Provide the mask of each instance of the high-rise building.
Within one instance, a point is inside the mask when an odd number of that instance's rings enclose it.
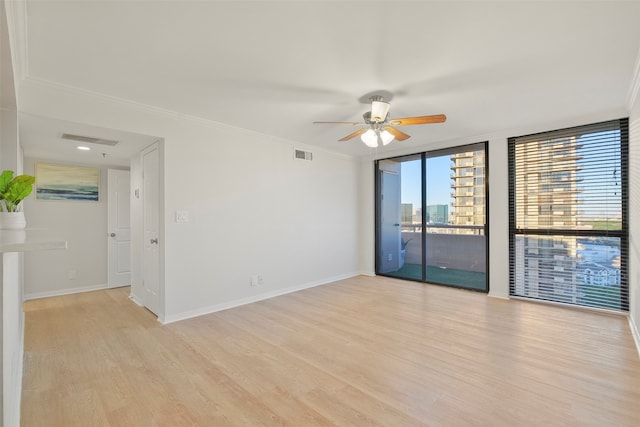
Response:
[[[578,153],[582,145],[576,144],[575,137],[560,138],[515,145],[516,158],[518,159],[516,177],[516,228],[574,228],[579,225],[578,196],[581,191],[578,161],[582,158]],[[580,296],[578,284],[577,258],[578,243],[576,237],[566,236],[521,236],[515,241],[516,269],[521,277],[516,278],[516,294],[571,303],[575,303]]]
[[[454,225],[485,225],[485,150],[474,151],[458,153],[451,156],[451,198],[452,196],[450,223]]]
[[[581,180],[578,175],[580,168],[576,162],[582,158],[577,154],[582,146],[575,143],[575,137],[565,137],[549,140],[515,145],[516,158],[518,158],[518,174],[519,179],[516,204],[522,211],[517,217],[522,219],[523,223],[517,226],[523,228],[554,228],[559,227],[566,228],[579,226],[579,215],[577,198],[582,189],[577,185]]]

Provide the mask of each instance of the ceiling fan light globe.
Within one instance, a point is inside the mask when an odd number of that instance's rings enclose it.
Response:
[[[387,145],[394,140],[394,135],[389,132],[390,131],[384,130],[380,133],[380,138],[382,142],[382,144],[386,146]]]
[[[361,139],[365,145],[372,148],[376,148],[378,145],[378,136],[374,130],[370,129],[365,132],[365,133],[361,135]]]
[[[385,121],[390,108],[390,104],[386,102],[382,101],[372,101],[372,105],[370,121],[375,122],[383,122]]]

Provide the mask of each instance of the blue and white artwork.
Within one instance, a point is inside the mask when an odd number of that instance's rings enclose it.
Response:
[[[100,172],[98,168],[38,163],[35,170],[36,199],[45,200],[99,201],[99,184]]]

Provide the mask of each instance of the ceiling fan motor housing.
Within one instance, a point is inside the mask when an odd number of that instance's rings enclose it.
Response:
[[[371,97],[372,101],[371,111],[371,115],[370,120],[374,122],[384,122],[387,118],[390,107],[390,103],[384,102],[381,96]]]
[[[363,118],[365,123],[369,125],[381,124],[382,123],[386,122],[388,117],[388,112],[384,119],[378,120],[377,119],[377,118],[372,119],[372,113],[369,111],[363,114]]]

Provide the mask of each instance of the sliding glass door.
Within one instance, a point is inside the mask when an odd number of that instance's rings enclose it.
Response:
[[[483,291],[488,291],[487,271],[486,180],[486,143],[460,147],[377,161],[376,273],[396,277]]]

